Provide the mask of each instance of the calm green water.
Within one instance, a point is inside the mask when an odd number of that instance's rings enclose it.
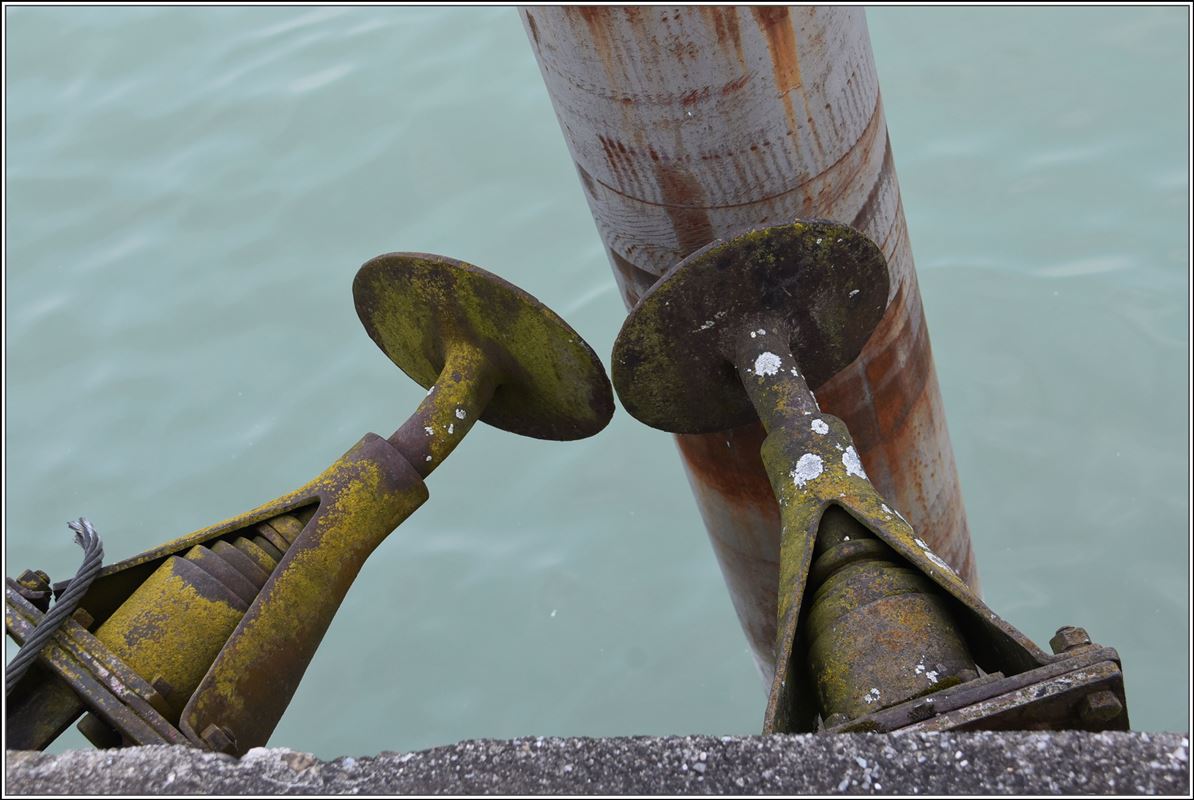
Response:
[[[388,435],[423,394],[369,342],[354,313],[349,284],[362,261],[392,249],[439,252],[477,263],[528,289],[562,314],[606,359],[624,312],[526,38],[513,9],[7,8],[5,574],[34,565],[66,578],[80,560],[64,522],[85,514],[99,527],[112,561],[254,506],[306,481],[369,430]],[[918,9],[874,9],[869,21],[941,381],[987,602],[1042,644],[1060,624],[1080,624],[1122,653],[1135,728],[1189,730],[1188,70],[1186,9]],[[368,561],[272,741],[329,756],[421,748],[471,737],[757,732],[765,699],[670,439],[619,413],[603,435],[572,445],[526,440],[481,425],[429,483],[433,498]]]

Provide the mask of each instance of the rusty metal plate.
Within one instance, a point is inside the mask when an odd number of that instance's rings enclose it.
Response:
[[[1056,657],[1051,663],[1012,677],[998,672],[828,728],[827,733],[892,732],[964,730],[1130,730],[1119,655],[1113,648],[1089,645]]]
[[[650,426],[677,433],[709,433],[743,425],[758,417],[734,369],[733,359],[738,340],[753,326],[787,331],[791,348],[811,388],[819,386],[856,358],[882,316],[889,292],[886,262],[879,248],[865,236],[847,225],[823,220],[803,220],[791,224],[750,230],[729,240],[717,240],[681,261],[644,295],[625,322],[615,345],[612,368],[614,382],[624,407],[633,416]]]
[[[613,413],[612,389],[600,360],[578,333],[533,296],[481,268],[450,258],[422,253],[391,253],[371,259],[359,271],[352,286],[358,314],[370,337],[395,364],[426,389],[435,383],[454,343],[479,347],[496,376],[497,388],[480,419],[503,430],[542,439],[571,440],[591,436],[605,427]]]

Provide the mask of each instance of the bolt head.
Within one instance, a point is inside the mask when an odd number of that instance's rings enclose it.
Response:
[[[235,738],[227,728],[213,724],[209,724],[201,734],[201,738],[204,742],[212,751],[231,754],[235,749]]]
[[[1083,722],[1092,725],[1109,722],[1119,716],[1123,711],[1123,705],[1115,695],[1110,690],[1101,690],[1085,696],[1080,703],[1078,709],[1079,715]]]
[[[25,588],[36,591],[45,591],[50,589],[49,578],[48,574],[41,570],[30,570],[26,569],[17,579],[18,584]]]
[[[1073,649],[1091,644],[1091,639],[1083,628],[1071,626],[1066,626],[1059,629],[1050,641],[1050,645],[1054,654],[1061,654]]]

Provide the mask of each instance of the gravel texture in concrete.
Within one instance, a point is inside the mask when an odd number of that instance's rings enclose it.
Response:
[[[503,794],[873,793],[890,794],[1153,794],[1190,796],[1189,737],[1179,734],[1061,732],[1057,733],[999,733],[738,737],[531,738],[469,741],[419,752],[321,760],[304,753],[275,748],[255,748],[240,760],[180,747],[155,746],[104,751],[84,750],[55,755],[8,751],[6,764],[7,794],[393,794]]]

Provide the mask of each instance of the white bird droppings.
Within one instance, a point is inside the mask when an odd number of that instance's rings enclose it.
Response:
[[[864,471],[859,458],[853,446],[849,446],[844,451],[842,457],[842,462],[846,469],[847,474],[856,476],[863,479],[867,478],[865,471]]]
[[[878,688],[872,687],[863,699],[868,705],[878,701],[880,698],[880,692]]]
[[[806,453],[800,457],[794,470],[790,471],[790,476],[797,488],[802,488],[810,481],[821,475],[823,471],[823,462],[820,456],[810,453]]]
[[[429,437],[434,435],[434,429],[431,427],[427,426],[426,425],[424,429],[427,437],[428,435]]]
[[[938,683],[939,677],[939,672],[935,670],[928,670],[923,663],[923,655],[922,658],[921,663],[917,664],[914,671],[916,675],[924,674],[931,684],[935,684]]]
[[[775,375],[778,371],[781,365],[781,358],[772,352],[764,352],[757,357],[754,367],[754,373],[759,376],[766,376]]]
[[[822,435],[828,433],[829,429],[828,425],[823,420],[818,418],[812,421],[811,428],[815,433]]]
[[[433,457],[429,455],[425,457],[425,461],[427,462],[431,462],[433,459]]]
[[[447,431],[450,435],[454,433],[454,424],[450,423],[447,427]]]
[[[855,297],[861,291],[858,289],[854,289],[849,293],[848,297],[851,298]]]
[[[458,407],[455,411],[455,415],[457,418],[462,420],[466,418],[466,411],[462,408]]]
[[[914,537],[914,541],[922,550],[927,558],[935,565],[952,574],[953,572],[952,568],[931,550],[925,542],[918,537]]]

